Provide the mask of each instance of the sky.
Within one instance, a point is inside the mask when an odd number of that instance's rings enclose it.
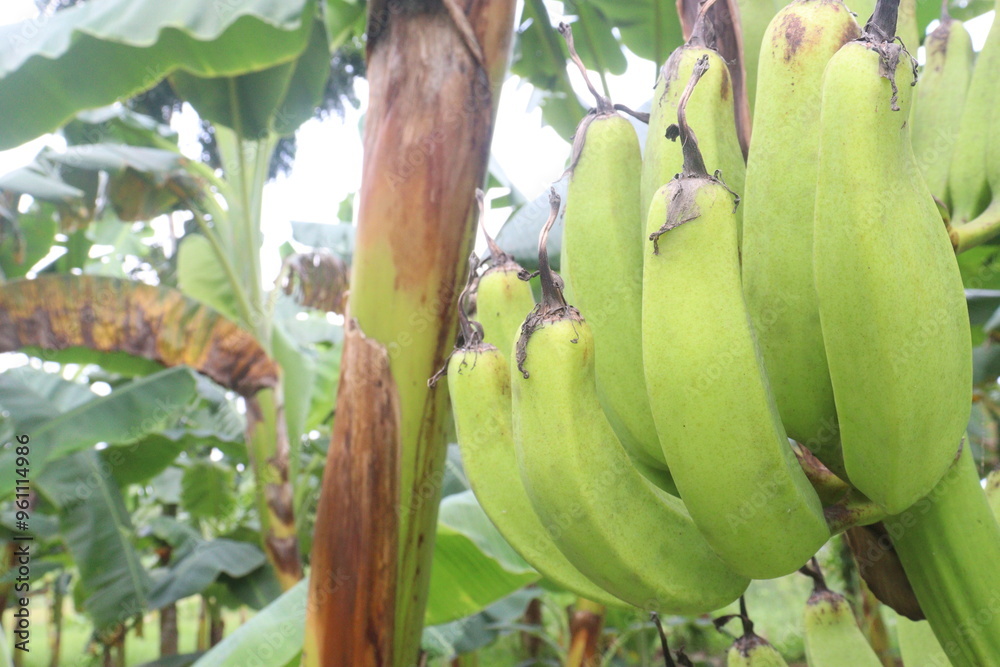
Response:
[[[292,173],[268,184],[265,189],[262,223],[265,234],[265,250],[262,258],[265,286],[271,287],[280,265],[276,247],[291,237],[290,221],[335,222],[339,202],[360,187],[362,151],[359,123],[367,102],[367,82],[359,79],[356,90],[361,106],[359,110],[348,108],[343,120],[335,116],[324,121],[310,120],[298,129],[298,149]],[[543,126],[540,109],[533,106],[533,86],[512,75],[502,88],[493,144],[493,155],[516,187],[529,199],[537,196],[562,175],[570,145],[550,127]],[[649,99],[655,72],[655,65],[626,51],[628,70],[623,76],[608,76],[612,98],[636,109]],[[59,136],[49,135],[8,151],[0,151],[0,175],[30,162],[44,145],[61,146]],[[195,113],[188,111],[176,116],[173,123],[181,138],[181,150],[192,158],[200,153],[196,140],[197,124]],[[3,0],[0,4],[0,25],[35,18],[37,11],[32,0]],[[967,24],[977,49],[981,48],[992,19],[992,12]],[[487,213],[487,228],[495,233],[510,214],[510,209],[493,209]],[[572,68],[569,76],[582,100],[591,99],[576,69]],[[545,0],[554,21],[564,16],[562,2]]]

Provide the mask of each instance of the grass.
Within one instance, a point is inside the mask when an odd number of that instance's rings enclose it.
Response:
[[[87,652],[92,627],[85,615],[75,612],[71,601],[67,599],[63,613],[62,646],[60,652],[60,665],[68,667],[88,667],[102,664],[100,652]],[[29,607],[31,615],[29,652],[23,656],[23,667],[49,667],[51,658],[50,639],[52,630],[51,617],[51,606],[48,600],[33,598]],[[137,637],[134,631],[129,633],[125,643],[126,664],[130,666],[142,664],[159,658],[159,618],[156,612],[145,614],[142,637]],[[188,653],[196,650],[196,637],[201,601],[197,598],[188,598],[177,603],[179,653]],[[225,634],[229,634],[254,613],[248,610],[244,616],[242,611],[224,610]],[[13,648],[11,625],[13,610],[9,610],[2,616],[9,648]]]

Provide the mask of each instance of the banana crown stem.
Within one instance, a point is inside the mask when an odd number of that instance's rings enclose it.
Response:
[[[526,380],[530,375],[525,369],[527,343],[534,332],[546,324],[564,319],[579,321],[583,320],[579,312],[565,301],[562,290],[562,280],[551,268],[548,257],[547,242],[550,231],[557,217],[561,204],[561,198],[554,188],[550,188],[549,198],[550,208],[549,216],[541,231],[539,239],[539,278],[541,286],[541,300],[527,317],[523,325],[516,346],[517,367]]]
[[[676,176],[677,188],[669,204],[667,219],[661,228],[649,235],[649,240],[653,242],[655,256],[659,254],[659,238],[668,231],[699,217],[700,213],[694,199],[697,191],[701,185],[708,183],[718,184],[727,189],[734,197],[734,211],[740,200],[739,195],[728,188],[721,179],[721,173],[716,171],[714,175],[709,175],[694,132],[687,121],[687,105],[696,85],[709,68],[709,57],[703,54],[696,63],[691,76],[678,102],[677,110],[678,124],[667,127],[666,138],[673,140],[680,139],[682,147],[683,161],[682,172]],[[688,181],[693,181],[693,187],[685,189],[684,184]]]
[[[895,72],[903,53],[910,59],[913,75],[911,86],[915,86],[917,81],[917,62],[901,43],[895,43],[897,39],[896,35],[898,12],[900,0],[877,0],[873,13],[864,28],[860,41],[880,56],[880,75],[890,82],[892,93],[890,105],[893,111],[899,111],[898,100],[898,90],[895,78]]]

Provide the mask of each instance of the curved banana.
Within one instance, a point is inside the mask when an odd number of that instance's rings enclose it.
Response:
[[[745,635],[736,640],[731,646],[727,654],[727,667],[787,667],[787,663],[781,655],[766,639],[755,634]]]
[[[830,537],[819,498],[798,463],[778,416],[745,304],[741,284],[733,192],[706,171],[693,134],[687,124],[686,102],[709,60],[699,62],[678,106],[678,126],[686,157],[681,175],[656,192],[649,210],[647,229],[651,241],[644,257],[642,344],[647,391],[665,457],[684,503],[709,544],[730,567],[747,577],[767,579],[797,571]]]
[[[518,463],[531,503],[556,544],[573,564],[591,580],[623,600],[649,610],[680,614],[698,614],[719,608],[737,599],[750,582],[729,569],[714,553],[691,520],[681,500],[658,489],[635,470],[601,409],[595,385],[593,332],[575,308],[568,306],[555,286],[544,245],[559,207],[559,197],[552,192],[553,210],[541,237],[539,258],[543,300],[526,321],[517,345],[516,366],[512,365],[514,432]]]
[[[894,32],[881,1],[862,41],[848,42],[830,61],[824,74],[813,254],[815,278],[823,338],[835,399],[845,468],[852,485],[890,513],[900,512],[931,490],[952,461],[969,419],[972,381],[970,328],[962,282],[949,238],[932,197],[914,162],[907,125],[913,75],[910,59],[887,36]]]
[[[605,605],[620,606],[624,604],[593,583],[573,567],[552,541],[531,505],[521,481],[514,450],[511,415],[510,375],[507,357],[491,344],[474,342],[454,353],[448,365],[448,384],[464,468],[475,495],[484,511],[505,540],[531,565],[544,576],[567,590]]]
[[[904,513],[886,519],[884,524],[924,613],[945,653],[955,667],[970,667],[999,664],[1000,658],[1000,569],[983,564],[1000,563],[1000,528],[981,485],[978,470],[968,446],[963,446],[958,458],[932,491]]]
[[[953,227],[965,224],[980,214],[993,202],[993,206],[1000,206],[1000,180],[990,183],[989,176],[991,171],[1000,172],[1000,148],[996,147],[996,136],[1000,128],[1000,87],[997,83],[996,73],[1000,68],[1000,20],[995,19],[982,49],[976,59],[976,64],[969,84],[959,130],[953,153],[948,180],[948,201]],[[996,9],[1000,11],[1000,0],[996,0]],[[991,143],[996,157],[991,156]]]
[[[819,145],[819,114],[822,76],[826,63],[843,44],[861,35],[852,13],[838,0],[795,0],[775,15],[766,32],[758,72],[758,100],[746,176],[746,196],[742,250],[742,278],[748,306],[779,413],[789,436],[801,443],[842,477],[843,473],[833,393],[823,345],[812,267],[813,218]]]
[[[915,89],[910,117],[911,141],[916,160],[931,193],[942,202],[946,200],[949,168],[961,124],[962,113],[973,65],[973,51],[971,38],[963,23],[950,17],[944,0],[940,25],[927,36],[925,43],[926,61]]]
[[[807,602],[804,617],[804,639],[806,656],[809,667],[881,667],[882,663],[859,628],[849,602],[842,595],[828,589],[819,576],[815,581],[814,590]]]
[[[523,269],[513,258],[502,250],[489,235],[483,225],[482,229],[490,251],[490,267],[479,278],[476,290],[476,319],[482,327],[485,342],[499,349],[504,358],[509,358],[514,340],[525,317],[536,305],[530,284],[519,277]],[[483,192],[477,189],[477,198],[480,208],[480,221],[483,221]]]
[[[704,160],[710,172],[720,171],[727,184],[737,193],[742,194],[746,168],[736,129],[732,87],[728,68],[719,54],[707,46],[704,32],[708,27],[703,12],[696,22],[691,36],[687,43],[674,51],[660,70],[654,90],[641,174],[640,211],[645,215],[656,191],[681,171],[683,162],[681,147],[677,142],[666,140],[667,129],[676,122],[678,102],[697,61],[708,56],[710,66],[703,83],[689,101],[688,113],[693,118],[699,118],[699,141]],[[738,224],[742,227],[742,211],[737,211]]]
[[[941,647],[930,626],[926,621],[913,621],[901,615],[896,620],[897,638],[904,667],[951,667],[951,663]]]
[[[582,121],[575,134],[564,216],[562,256],[572,267],[571,276],[562,273],[574,301],[587,314],[595,338],[597,387],[602,406],[622,444],[643,466],[659,469],[666,468],[646,395],[643,372],[640,330],[642,298],[642,215],[639,208],[639,188],[642,163],[638,139],[632,124],[615,111],[610,100],[600,95],[591,85],[574,48],[569,27],[561,23],[560,29],[567,41],[571,56],[578,65],[597,101],[597,109]]]

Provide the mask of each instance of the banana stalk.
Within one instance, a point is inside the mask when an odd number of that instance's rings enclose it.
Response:
[[[324,485],[317,512],[328,521],[317,520],[307,622],[306,665],[409,666],[417,662],[427,598],[445,448],[446,390],[429,388],[426,380],[442,367],[454,339],[458,298],[473,235],[473,193],[484,182],[497,99],[507,62],[515,8],[514,0],[454,2],[441,0],[413,0],[401,8],[387,0],[368,2],[367,72],[371,90],[364,131],[364,156],[357,235],[350,282],[349,313],[374,349],[341,365],[341,383],[358,385],[346,405],[339,401],[325,477],[366,479],[381,489],[383,470],[372,479],[362,466],[385,447],[398,448],[398,492],[391,503],[375,507],[365,519],[395,533],[399,549],[390,570],[396,587],[373,588],[351,608],[352,587],[335,583],[338,573],[354,574],[341,559],[351,550],[328,547],[356,543],[350,518],[362,510],[340,498],[330,483]],[[399,408],[398,444],[362,427],[366,420],[386,419],[370,412],[377,405],[389,405],[384,392],[395,393]],[[391,383],[378,387],[364,382],[365,366],[351,366],[374,361],[382,349]],[[393,655],[365,653],[367,630],[381,638],[386,628],[392,637]],[[378,628],[354,621],[378,616]],[[340,457],[334,454],[350,445],[352,456]],[[356,423],[337,426],[351,414]],[[338,459],[345,469],[332,469]],[[360,437],[345,442],[347,433]]]
[[[885,525],[923,611],[945,654],[955,667],[967,667],[1000,664],[1000,569],[986,565],[1000,562],[1000,528],[981,485],[978,471],[968,446],[964,446],[950,469],[931,492],[906,511],[886,520]]]

